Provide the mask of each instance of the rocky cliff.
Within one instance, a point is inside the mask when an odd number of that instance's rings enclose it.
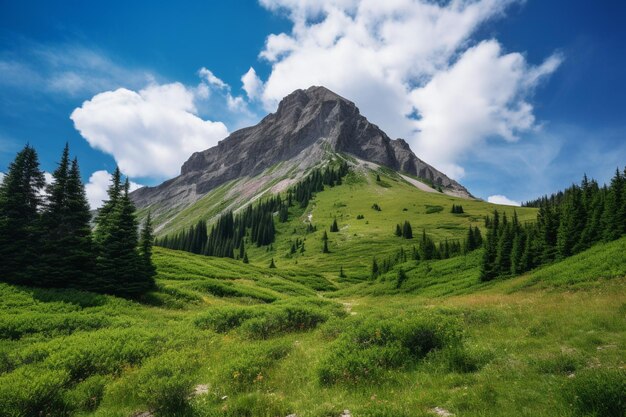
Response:
[[[180,176],[155,187],[144,187],[132,193],[132,198],[140,208],[157,203],[161,206],[189,205],[210,191],[230,180],[255,177],[279,163],[285,163],[294,179],[294,171],[302,173],[307,169],[321,163],[331,153],[342,153],[421,178],[441,187],[446,192],[460,196],[471,197],[468,191],[461,185],[418,158],[403,139],[392,140],[377,126],[369,122],[352,102],[323,87],[311,87],[306,90],[296,90],[281,101],[276,112],[268,115],[256,125],[236,131],[213,147],[204,151],[195,153],[182,166]]]

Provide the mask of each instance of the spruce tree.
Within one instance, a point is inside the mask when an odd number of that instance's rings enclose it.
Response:
[[[152,261],[152,249],[154,238],[150,211],[148,212],[141,231],[139,246],[139,251],[141,259],[140,272],[141,276],[140,279],[145,285],[144,291],[155,286],[154,277],[156,274],[156,268]]]
[[[40,241],[41,229],[38,211],[41,205],[40,193],[45,184],[44,174],[40,169],[37,153],[30,145],[26,145],[24,149],[19,152],[9,167],[0,187],[0,259],[2,259],[2,271],[0,279],[19,284],[30,284],[36,272],[34,262],[40,252]]]
[[[41,217],[42,237],[39,272],[33,281],[34,285],[49,287],[58,287],[66,285],[72,285],[73,281],[67,281],[67,274],[71,272],[72,266],[65,263],[68,248],[67,243],[71,233],[68,229],[67,218],[69,214],[67,200],[68,200],[67,189],[70,168],[69,147],[66,143],[57,167],[52,174],[52,183],[47,185],[46,190],[47,197],[45,207]]]
[[[269,268],[273,269],[277,267],[276,266],[274,262],[274,260],[275,259],[271,258],[271,262],[270,263]]]
[[[413,239],[412,228],[409,222],[407,221],[405,221],[403,225],[402,232],[402,236],[406,239]]]
[[[330,232],[338,232],[339,230],[336,218],[335,218],[330,228]]]
[[[611,181],[605,200],[605,204],[603,216],[604,240],[609,241],[617,239],[624,233],[626,226],[626,218],[622,217],[623,203],[624,198],[623,194],[624,184],[625,181],[618,169]]]
[[[378,277],[379,273],[379,267],[376,258],[374,257],[372,261],[371,272],[371,277],[372,279],[376,279]]]
[[[72,272],[67,276],[67,280],[72,283],[69,285],[76,285],[82,288],[94,279],[95,269],[95,255],[92,237],[91,223],[92,215],[90,211],[90,207],[86,196],[85,187],[82,181],[78,161],[75,157],[71,165],[67,185],[67,199],[68,215],[66,219],[70,233],[67,244],[69,248],[66,259],[67,264],[71,266]]]
[[[326,254],[329,253],[330,253],[328,246],[328,240],[326,239],[324,240],[323,241],[323,246],[322,253]]]
[[[397,223],[395,231],[395,235],[398,237],[402,237],[402,229],[399,223],[398,225]]]

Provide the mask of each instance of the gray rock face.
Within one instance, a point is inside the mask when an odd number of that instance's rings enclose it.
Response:
[[[472,197],[464,187],[416,157],[406,142],[401,139],[392,140],[384,132],[361,115],[356,105],[323,87],[311,87],[306,90],[296,90],[281,101],[276,112],[268,115],[256,125],[236,131],[212,148],[193,154],[182,166],[181,175],[156,187],[144,187],[132,193],[132,198],[139,207],[145,207],[153,203],[173,199],[179,204],[190,204],[211,190],[228,181],[243,177],[253,177],[280,162],[285,162],[301,172],[320,163],[331,152],[350,154],[358,158],[426,179],[457,195]]]

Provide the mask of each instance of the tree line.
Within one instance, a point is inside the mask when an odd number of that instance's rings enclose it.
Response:
[[[409,250],[405,250],[403,246],[390,256],[380,261],[373,257],[370,273],[371,278],[375,279],[379,276],[388,272],[396,265],[406,262],[410,260],[417,261],[422,261],[438,259],[446,259],[466,254],[482,247],[483,243],[482,235],[479,228],[470,225],[466,237],[463,241],[446,239],[437,245],[433,239],[423,230],[417,244],[412,246]]]
[[[342,183],[342,179],[349,172],[348,162],[342,161],[337,164],[327,166],[323,169],[318,168],[313,170],[307,177],[288,190],[284,198],[279,195],[273,196],[254,205],[249,205],[243,210],[236,214],[229,212],[222,214],[209,231],[206,220],[201,220],[187,229],[172,235],[167,235],[155,241],[155,245],[177,250],[182,250],[202,255],[235,258],[248,261],[246,245],[253,244],[258,247],[270,245],[275,241],[276,230],[274,219],[276,213],[279,222],[287,222],[289,218],[289,208],[297,204],[303,208],[307,206],[311,198],[318,192],[323,190],[325,186],[333,187]],[[315,231],[315,227],[309,223],[307,227],[307,233]],[[336,230],[331,227],[331,231],[338,231],[338,227],[335,219],[333,226]]]
[[[599,186],[597,182],[584,176],[580,185],[575,184],[563,191],[526,203],[527,207],[539,208],[535,222],[520,224],[516,214],[510,219],[496,210],[492,216],[486,218],[485,223],[487,230],[484,253],[481,266],[481,280],[486,281],[505,276],[520,274],[538,266],[568,257],[580,252],[601,241],[612,241],[626,234],[626,168],[622,174],[618,168],[609,185]]]
[[[81,177],[77,158],[71,159],[67,143],[57,167],[53,173],[51,183],[47,185],[35,149],[28,144],[17,154],[0,186],[0,256],[3,272],[0,279],[13,284],[45,287],[72,288],[125,296],[137,296],[154,287],[155,268],[151,260],[153,239],[151,222],[149,214],[140,233],[135,214],[135,207],[129,197],[129,179],[122,183],[120,171],[116,168],[108,193],[108,199],[98,213],[93,231],[91,225],[92,217]]]

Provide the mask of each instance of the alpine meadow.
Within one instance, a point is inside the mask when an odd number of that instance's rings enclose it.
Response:
[[[113,3],[56,10],[44,2],[27,0],[28,6],[2,4],[0,10],[0,193],[0,417],[556,417],[626,417],[626,157],[622,105],[608,95],[626,92],[610,68],[626,69],[619,52],[592,55],[592,41],[623,48],[623,7],[557,2],[567,9],[559,37],[543,23],[555,10],[535,0],[401,0],[397,2],[246,0],[239,5]],[[203,65],[196,80],[174,81],[203,61],[225,73],[223,79]],[[508,52],[501,42],[551,55],[536,64],[536,54]],[[596,80],[617,80],[609,87]],[[589,99],[587,108],[573,105]]]

